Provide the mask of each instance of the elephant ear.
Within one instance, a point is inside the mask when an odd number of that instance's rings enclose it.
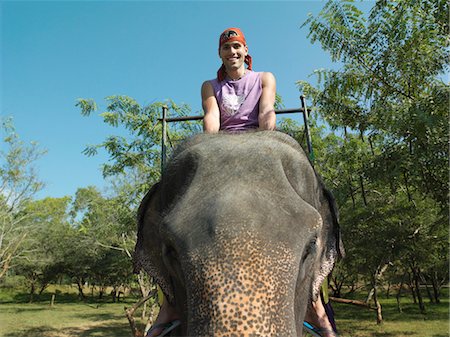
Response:
[[[313,287],[313,300],[317,299],[321,285],[323,281],[333,269],[334,265],[337,261],[345,256],[345,250],[342,241],[339,222],[339,216],[337,206],[334,198],[331,192],[325,187],[320,178],[319,177],[320,187],[320,198],[319,212],[321,215],[323,222],[323,233],[322,235],[324,248],[320,258],[320,266],[314,278]]]
[[[138,229],[136,246],[133,258],[134,272],[137,273],[142,269],[150,275],[157,283],[161,288],[169,302],[173,302],[173,289],[168,271],[163,264],[162,251],[162,242],[160,234],[161,220],[161,213],[160,208],[161,204],[160,189],[160,183],[156,183],[144,197],[138,209]]]
[[[345,251],[342,240],[339,221],[339,214],[336,202],[334,197],[330,191],[323,186],[322,189],[324,199],[321,204],[322,208],[320,211],[322,217],[327,223],[328,236],[327,237],[328,241],[327,244],[328,252],[335,250],[335,259],[342,259],[345,255]]]

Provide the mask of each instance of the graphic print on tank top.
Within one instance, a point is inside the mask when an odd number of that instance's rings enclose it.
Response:
[[[233,93],[231,94],[223,93],[222,98],[222,111],[228,116],[232,116],[236,114],[239,110],[239,109],[245,100],[245,96],[239,96]]]

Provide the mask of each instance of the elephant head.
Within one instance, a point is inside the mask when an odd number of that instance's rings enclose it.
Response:
[[[159,283],[168,301],[183,315],[182,323],[177,335],[190,336],[283,336],[301,336],[303,319],[310,298],[317,298],[321,282],[331,270],[342,251],[336,207],[332,197],[316,174],[303,150],[295,140],[282,133],[265,131],[240,134],[200,134],[188,140],[176,150],[164,172],[161,181],[154,186],[143,199],[139,211],[138,239],[135,250],[135,269],[142,268]]]

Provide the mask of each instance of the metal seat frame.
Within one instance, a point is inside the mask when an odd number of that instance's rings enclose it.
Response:
[[[173,122],[194,121],[199,120],[203,120],[204,116],[200,115],[194,116],[187,116],[168,118],[167,115],[168,107],[163,105],[162,112],[162,118],[158,119],[162,124],[161,154],[161,175],[165,167],[167,158],[166,152],[167,148],[167,140],[169,127],[169,123]],[[314,159],[314,154],[311,139],[310,129],[308,124],[309,114],[312,111],[306,107],[305,99],[304,95],[300,96],[301,106],[300,108],[288,109],[281,109],[275,110],[276,115],[283,114],[302,113],[303,117],[304,126],[304,130],[306,137],[307,149],[309,158],[312,164]]]

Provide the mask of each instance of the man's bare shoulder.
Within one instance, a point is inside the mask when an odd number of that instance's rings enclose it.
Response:
[[[205,95],[205,94],[209,94],[213,93],[213,86],[211,82],[211,80],[207,80],[203,82],[201,89],[202,94]]]
[[[276,81],[275,76],[270,72],[262,72],[261,75],[261,80],[263,85],[267,85],[274,84]]]
[[[211,80],[205,80],[202,84],[202,88],[204,88],[211,87],[212,89],[212,85]]]

